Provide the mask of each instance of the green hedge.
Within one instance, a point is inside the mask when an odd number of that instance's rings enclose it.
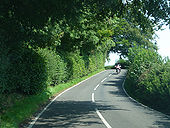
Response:
[[[129,56],[130,64],[126,82],[126,84],[129,93],[141,102],[149,106],[165,113],[170,114],[170,109],[169,111],[170,103],[169,105],[170,97],[170,78],[169,80],[170,72],[170,61],[168,58],[166,61],[162,60],[160,56],[153,50],[149,49],[145,49],[141,47],[135,47],[129,50]]]
[[[9,52],[9,49],[6,48],[1,46],[0,51],[3,54],[0,54],[1,63],[0,64],[0,89],[1,93],[10,93],[14,92],[26,94],[33,94],[37,93],[43,89],[45,89],[49,85],[57,85],[57,84],[65,82],[72,79],[79,78],[104,67],[104,54],[101,52],[97,52],[90,55],[89,56],[85,55],[84,56],[80,55],[80,51],[78,50],[74,52],[61,52],[60,54],[53,50],[51,50],[47,48],[39,48],[35,50],[36,49],[30,48],[19,48],[15,50]]]
[[[46,67],[47,77],[48,75],[46,83],[48,85],[54,85],[65,82],[66,80],[67,82],[68,76],[68,72],[67,74],[68,69],[67,68],[67,64],[58,53],[53,50],[49,50],[48,48],[41,49],[43,48],[39,48],[37,51],[38,54],[43,58],[44,58],[44,60]]]
[[[86,55],[80,55],[80,51],[78,49],[77,51],[65,54],[65,57],[68,63],[68,67],[69,71],[68,71],[70,75],[70,79],[80,78],[81,77],[87,75],[87,74],[95,71],[99,69],[102,69],[104,66],[104,54],[101,52],[97,52],[94,54],[88,55],[90,56]]]
[[[105,55],[101,52],[97,52],[90,55],[81,55],[79,50],[72,52],[68,52],[60,51],[60,53],[57,52],[48,48],[42,48],[34,49],[29,47],[19,48],[16,50],[6,49],[5,45],[1,45],[0,48],[0,77],[0,114],[4,113],[7,109],[15,103],[15,100],[13,100],[9,97],[19,94],[22,98],[25,95],[31,95],[36,94],[42,91],[47,89],[47,86],[56,86],[61,83],[62,83],[88,75],[88,74],[104,67],[104,60]]]
[[[1,47],[1,51],[3,49],[4,51],[2,55],[1,53],[0,59],[4,61],[0,65],[0,70],[1,68],[0,77],[0,89],[1,93],[8,93],[17,92],[27,94],[33,94],[38,92],[46,87],[46,85],[45,83],[47,79],[47,75],[45,69],[45,67],[44,58],[43,58],[33,50],[32,49],[22,48],[15,50],[10,51]]]

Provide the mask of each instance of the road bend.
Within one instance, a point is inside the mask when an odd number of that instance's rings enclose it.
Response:
[[[32,121],[28,128],[85,128],[83,127],[90,128],[170,128],[170,118],[162,113],[156,111],[142,105],[129,98],[123,90],[122,85],[125,79],[126,74],[126,70],[122,70],[120,74],[116,74],[114,70],[108,70],[100,73],[88,79],[83,82],[59,95],[51,104],[46,107],[41,114]]]

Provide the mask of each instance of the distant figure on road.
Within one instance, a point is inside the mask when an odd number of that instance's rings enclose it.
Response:
[[[121,72],[121,66],[118,62],[115,66],[117,74]]]

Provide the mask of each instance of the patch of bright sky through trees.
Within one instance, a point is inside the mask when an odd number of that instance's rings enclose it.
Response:
[[[158,37],[156,39],[158,48],[158,52],[163,58],[168,57],[170,58],[170,25],[168,26],[163,26],[163,30],[160,30],[156,32],[156,34]],[[106,60],[105,66],[114,65],[119,59],[119,54],[115,53],[110,53],[109,56],[110,61],[108,61]],[[133,1],[131,0],[122,0],[122,3],[125,4],[128,2]]]
[[[170,30],[169,26],[163,26],[163,30],[160,30],[156,32],[156,33],[158,37],[156,39],[158,48],[158,52],[163,58],[168,57],[170,58]],[[108,61],[106,60],[105,66],[114,65],[119,59],[119,54],[115,53],[110,53],[109,55],[110,61]]]

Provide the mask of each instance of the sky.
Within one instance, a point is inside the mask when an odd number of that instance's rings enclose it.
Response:
[[[167,26],[165,27],[164,25],[165,30],[162,31],[160,30],[155,33],[159,36],[159,39],[157,39],[157,43],[159,50],[158,51],[159,53],[163,58],[168,56],[170,59],[170,30],[169,26]]]
[[[157,31],[156,33],[158,37],[156,40],[157,40],[157,44],[158,48],[159,48],[158,53],[164,58],[168,56],[170,59],[170,30],[169,26],[164,26],[163,28],[165,29],[161,31],[162,30]],[[114,65],[119,58],[119,55],[114,53],[110,53],[109,56],[110,60],[109,62],[106,60],[105,66]]]

